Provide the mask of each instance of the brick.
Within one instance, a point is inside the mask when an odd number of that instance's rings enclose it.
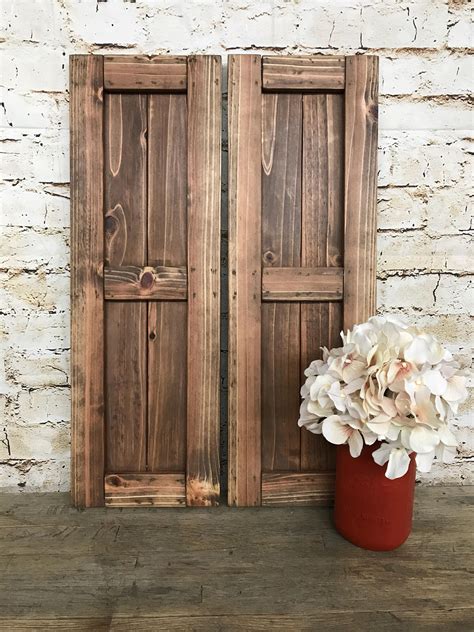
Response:
[[[423,96],[470,95],[472,87],[472,62],[469,56],[456,54],[432,53],[428,55],[403,55],[399,57],[381,57],[380,64],[380,94],[385,95],[416,95]]]
[[[299,5],[297,20],[296,40],[299,45],[305,47],[316,47],[320,49],[338,49],[346,52],[357,50],[360,46],[360,9],[355,2],[345,2],[325,3],[303,2]],[[288,40],[286,45],[291,44]]]
[[[42,267],[49,269],[65,268],[69,264],[68,247],[68,236],[64,231],[49,229],[36,229],[29,227],[24,228],[14,227],[4,227],[3,232],[3,237],[0,243],[0,269],[24,269],[33,270]]]
[[[68,424],[51,425],[49,424],[42,424],[31,426],[26,426],[14,423],[9,423],[5,430],[8,440],[11,453],[10,458],[19,459],[36,459],[41,460],[54,458],[67,459],[70,451],[70,429]]]
[[[435,9],[431,0],[414,0],[398,2],[387,2],[383,0],[375,1],[368,4],[362,8],[362,21],[361,30],[363,47],[374,48],[438,48],[442,46],[446,38],[447,32],[447,5],[443,3],[437,3]]]
[[[139,14],[137,4],[120,2],[68,2],[67,11],[70,28],[74,39],[83,41],[89,44],[110,44],[119,45],[125,48],[134,45],[144,37],[144,28],[143,23],[139,18]]]
[[[379,188],[378,195],[378,228],[386,230],[403,230],[421,228],[425,225],[426,219],[426,206],[429,194],[424,187],[415,190],[396,188]]]
[[[31,273],[17,272],[0,273],[0,301],[5,307],[5,312],[16,313],[33,309],[50,312],[69,310],[69,296],[70,282],[69,275],[64,274],[46,273],[42,271],[33,275]]]
[[[3,226],[63,228],[68,228],[70,217],[69,188],[65,186],[47,188],[45,187],[38,190],[29,190],[18,186],[6,185],[0,192],[0,205],[2,209],[0,216],[0,225]]]
[[[2,74],[0,80],[0,84],[10,90],[15,90],[24,94],[35,91],[48,92],[58,92],[64,94],[68,88],[68,55],[64,49],[39,47],[33,44],[29,46],[24,45],[11,45],[2,52]],[[41,72],[37,72],[40,67]]]
[[[45,492],[68,491],[70,484],[70,464],[68,459],[62,461],[54,459],[45,461],[8,459],[0,462],[0,487],[2,491],[11,492]]]
[[[472,198],[473,194],[472,189],[466,188],[470,183],[466,182],[466,187],[457,187],[432,191],[428,198],[426,207],[427,219],[426,231],[432,235],[456,235],[462,232],[473,231],[473,217]]]
[[[254,3],[249,3],[238,12],[234,11],[230,8],[231,15],[224,18],[224,33],[226,40],[226,47],[231,48],[245,48],[256,46],[263,48],[272,47],[289,47],[296,42],[296,15],[290,6],[284,11],[275,8],[274,3],[267,0],[262,2]],[[317,31],[313,36],[314,41],[318,36]]]
[[[61,423],[70,421],[70,398],[69,389],[57,388],[42,388],[28,391],[23,391],[18,395],[17,410],[17,416],[19,423],[28,425],[35,424],[43,424],[46,422]]]
[[[469,130],[472,120],[472,113],[468,102],[455,100],[441,103],[428,101],[399,100],[388,97],[381,97],[379,108],[379,122],[381,130],[443,130]]]
[[[33,311],[28,313],[23,313],[13,316],[0,314],[0,340],[9,340],[11,348],[29,351],[60,350],[70,348],[70,316],[69,312],[50,313]]]
[[[377,245],[379,253],[378,268],[381,272],[400,270],[436,271],[443,272],[474,272],[474,259],[469,261],[468,254],[473,249],[473,240],[469,235],[447,236],[437,239],[431,238],[422,231],[414,233],[387,233],[379,234]]]
[[[62,128],[68,128],[69,122],[69,107],[64,95],[35,93],[22,93],[10,91],[4,91],[2,98],[3,105],[1,119],[2,117],[1,126],[8,127],[20,128],[25,130],[30,129],[37,131],[46,129],[55,130]]]
[[[472,6],[470,2],[453,0],[449,2],[448,25],[448,33],[447,42],[449,47],[454,48],[472,48],[474,43],[474,39],[472,15]]]
[[[63,386],[69,384],[69,352],[63,351],[45,351],[41,353],[33,352],[10,351],[6,356],[5,363],[7,373],[9,381],[22,386],[32,388],[58,386]]]
[[[34,9],[30,0],[15,0],[15,2],[0,2],[0,21],[3,25],[4,37],[10,38],[14,41],[20,41],[40,43],[69,43],[69,37],[66,24],[66,15],[60,4],[54,0],[43,0],[34,4]]]

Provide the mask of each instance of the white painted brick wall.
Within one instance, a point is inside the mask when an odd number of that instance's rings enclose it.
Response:
[[[97,2],[93,0],[3,0],[0,4],[1,97],[0,276],[0,487],[11,491],[69,489],[69,203],[68,56],[76,52],[168,53],[212,52],[223,55],[247,51],[281,54],[376,53],[381,61],[379,168],[378,310],[395,311],[433,332],[468,364],[472,358],[474,296],[472,285],[472,148],[469,144],[473,120],[468,100],[472,88],[472,28],[468,0],[261,0],[158,0]],[[473,483],[474,435],[472,424],[474,389],[456,419],[456,432],[462,447],[454,465],[437,465],[423,482]]]

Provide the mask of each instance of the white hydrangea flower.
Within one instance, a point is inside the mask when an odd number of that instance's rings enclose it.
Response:
[[[393,479],[404,475],[410,465],[410,453],[416,453],[417,468],[421,471],[429,471],[435,458],[448,462],[456,455],[456,441],[447,424],[450,414],[457,413],[458,405],[467,398],[466,375],[435,337],[405,323],[396,316],[374,316],[341,335],[343,346],[330,350],[323,348],[323,360],[314,360],[305,371],[306,381],[301,390],[302,402],[298,424],[317,434],[323,434],[329,442],[339,445],[347,443],[352,456],[359,456],[364,444],[371,445],[377,440],[383,443],[373,454],[374,461],[383,466],[387,463],[386,476]]]

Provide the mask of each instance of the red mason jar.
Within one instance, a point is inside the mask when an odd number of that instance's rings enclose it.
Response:
[[[386,465],[380,466],[373,461],[372,452],[380,446],[378,442],[371,446],[364,445],[360,456],[356,458],[351,457],[348,445],[337,446],[335,505],[334,516],[336,529],[345,539],[362,548],[377,551],[386,551],[395,549],[405,542],[411,532],[416,469],[414,452],[410,456],[411,461],[408,471],[403,477],[392,480],[385,477]]]

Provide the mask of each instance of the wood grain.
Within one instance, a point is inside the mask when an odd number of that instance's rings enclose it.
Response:
[[[149,95],[148,143],[148,264],[162,266],[181,266],[186,284],[185,298],[187,296],[187,254],[186,250],[187,234],[187,114],[186,95]],[[155,472],[186,472],[186,400],[187,354],[187,305],[168,302],[149,303],[148,323],[148,469]]]
[[[347,329],[375,314],[376,306],[376,224],[377,168],[378,98],[378,57],[364,55],[346,57],[345,122],[345,201],[344,304],[344,329]]]
[[[106,467],[109,472],[144,472],[146,468],[147,383],[147,361],[146,357],[147,327],[147,306],[145,302],[107,302],[105,314],[106,320],[106,369],[105,373],[106,391]]]
[[[184,474],[113,474],[105,476],[105,506],[110,507],[142,507],[146,506],[163,507],[185,507],[185,479]]]
[[[107,94],[105,104],[105,228],[106,232],[105,255],[107,264],[113,268],[120,266],[145,266],[147,258],[147,181],[146,173],[147,155],[146,139],[147,121],[147,95]],[[119,472],[140,472],[146,470],[147,378],[146,344],[147,340],[147,307],[144,302],[107,302],[105,313],[106,347],[105,379],[106,387],[106,463],[108,471]]]
[[[219,480],[219,365],[220,343],[219,327],[220,313],[220,213],[221,125],[221,61],[219,56],[199,56],[188,57],[188,367],[187,408],[187,481],[186,485],[187,505],[217,505],[220,491]]]
[[[187,152],[187,116],[186,95],[149,95],[148,132],[148,265],[157,266],[186,266],[187,186],[186,160]]]
[[[331,504],[334,496],[335,474],[322,472],[314,473],[306,473],[293,472],[289,473],[263,473],[262,478],[262,504],[266,506],[284,506],[290,504],[293,506],[305,506],[326,505]]]
[[[302,95],[272,94],[263,94],[262,102],[262,265],[279,267],[300,266],[301,228],[301,161]],[[300,432],[296,424],[299,408],[300,318],[300,304],[267,304],[262,304],[262,467],[264,471],[298,470],[300,462]]]
[[[262,285],[262,301],[295,301],[299,302],[308,301],[337,301],[342,299],[343,291],[343,269],[324,267],[319,268],[303,267],[296,267],[270,268],[263,268]]]
[[[69,493],[4,493],[0,495],[0,565],[2,569],[0,597],[0,624],[4,630],[67,630],[72,618],[77,630],[99,630],[96,619],[104,621],[106,630],[193,630],[219,632],[230,630],[295,630],[405,632],[432,630],[455,632],[472,628],[472,589],[474,486],[416,486],[414,530],[405,544],[393,553],[383,554],[365,551],[346,542],[334,529],[329,507],[246,508],[245,512],[222,506],[212,511],[184,511],[173,509],[138,508],[128,511],[110,507],[83,512],[70,507]]]
[[[186,92],[187,76],[186,58],[182,56],[146,56],[116,55],[104,57],[104,84],[106,90],[123,92],[130,91]]]
[[[337,94],[303,95],[303,165],[302,188],[302,223],[304,227],[302,238],[302,266],[324,266],[342,272],[344,249],[344,96]],[[342,328],[343,305],[336,303],[323,304],[317,303],[301,306],[301,382],[305,380],[304,371],[311,361],[322,357],[321,347],[337,347],[341,343],[339,335]],[[318,471],[335,470],[335,449],[321,435],[317,436],[302,428],[301,433],[301,470]]]
[[[104,268],[104,288],[105,298],[109,300],[187,300],[187,271],[185,267],[158,266],[154,267],[148,266],[141,267],[135,266],[121,266],[111,267]]]
[[[103,65],[102,58],[85,55],[72,55],[70,62],[71,193],[71,378],[72,400],[71,437],[72,500],[75,505],[81,507],[99,506],[103,504],[104,446],[103,347],[103,285],[102,276],[103,254],[103,152]]]
[[[261,312],[260,304],[261,286],[261,64],[259,55],[230,55],[229,62],[229,267],[229,411],[228,417],[229,449],[228,501],[230,505],[245,506],[260,505],[261,501]]]
[[[316,90],[343,90],[345,81],[345,58],[333,56],[306,57],[280,56],[263,56],[263,77],[262,82],[264,90],[287,91],[295,91],[302,92]]]
[[[148,307],[148,444],[147,458],[148,469],[153,472],[184,472],[186,467],[186,381],[187,335],[187,303],[151,302]]]
[[[131,94],[105,94],[105,194],[104,198],[105,210],[105,264],[109,266],[120,266],[125,265],[142,266],[146,265],[147,249],[147,182],[146,171],[147,157],[146,142],[147,120],[147,96]]]

